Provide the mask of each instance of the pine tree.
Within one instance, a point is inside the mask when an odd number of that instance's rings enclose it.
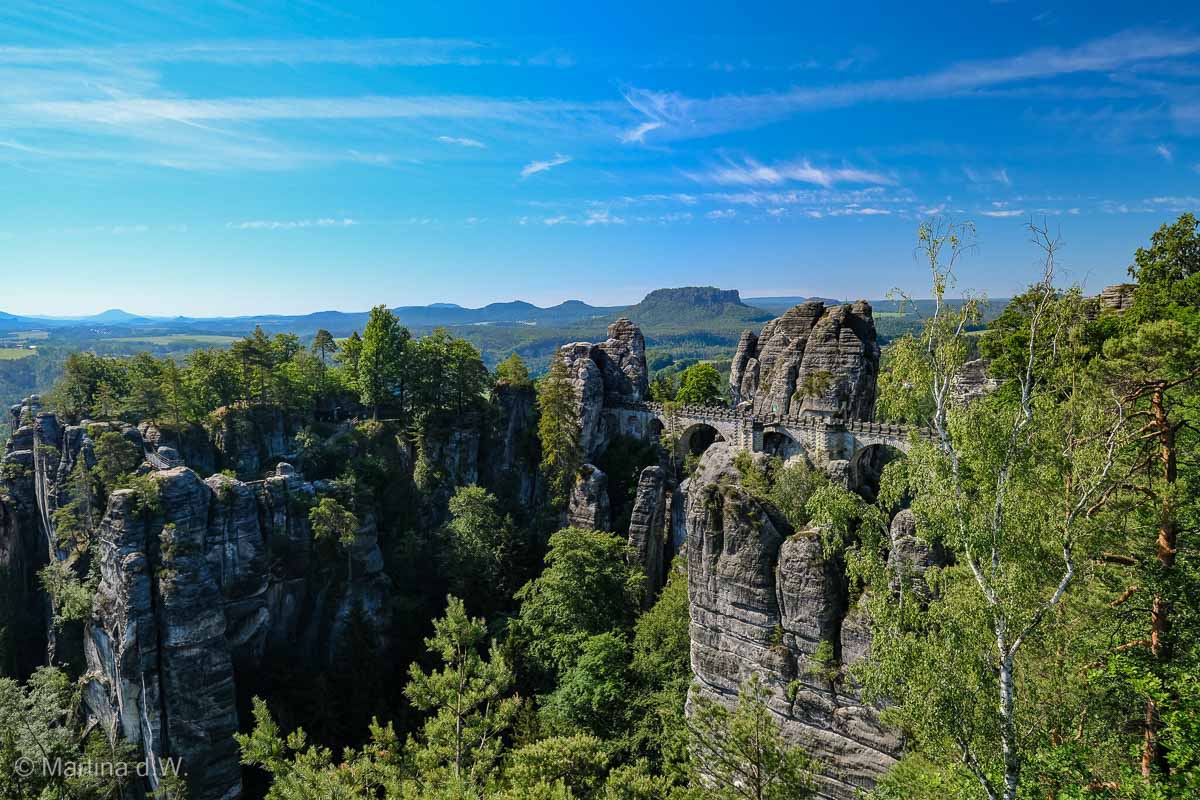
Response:
[[[514,678],[510,665],[493,642],[487,659],[479,653],[487,635],[484,620],[469,618],[462,601],[450,595],[445,617],[434,622],[435,634],[424,641],[429,652],[440,657],[443,667],[437,671],[425,672],[416,662],[410,666],[410,679],[404,693],[419,710],[432,713],[424,725],[415,758],[424,781],[436,786],[448,784],[455,787],[482,786],[495,769],[503,746],[502,736],[512,723],[519,706],[518,699],[509,695]]]

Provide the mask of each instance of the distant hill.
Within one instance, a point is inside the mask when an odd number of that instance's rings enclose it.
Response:
[[[723,290],[713,287],[682,287],[652,291],[639,303],[621,310],[620,315],[632,319],[645,329],[650,328],[678,329],[698,327],[712,331],[734,327],[739,329],[771,319],[772,313],[743,303],[737,290]]]

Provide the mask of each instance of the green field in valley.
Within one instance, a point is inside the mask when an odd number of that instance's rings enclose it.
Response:
[[[25,348],[12,348],[0,347],[0,361],[13,360],[17,360],[22,359],[36,355],[36,350]]]
[[[179,334],[167,334],[156,336],[144,336],[118,337],[107,339],[108,342],[136,343],[154,345],[189,345],[198,347],[216,345],[230,345],[241,337],[218,335]]]

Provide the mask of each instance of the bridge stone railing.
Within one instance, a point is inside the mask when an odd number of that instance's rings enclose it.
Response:
[[[700,423],[712,423],[740,448],[754,450],[762,448],[762,437],[759,432],[764,428],[781,429],[802,446],[815,447],[830,457],[848,457],[872,444],[885,444],[906,449],[914,427],[892,423],[848,420],[811,414],[790,414],[761,417],[745,411],[721,406],[678,405],[646,401],[635,403],[627,402],[614,404],[609,407],[655,415],[668,429]],[[933,438],[932,430],[916,429],[922,438]]]

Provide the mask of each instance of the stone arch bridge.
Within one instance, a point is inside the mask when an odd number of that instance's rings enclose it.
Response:
[[[613,429],[625,434],[645,436],[666,433],[677,439],[675,457],[682,459],[690,452],[698,452],[715,440],[730,442],[738,449],[753,452],[765,452],[785,457],[805,453],[816,466],[826,466],[837,461],[853,462],[864,453],[877,446],[889,447],[906,453],[911,447],[911,434],[915,429],[922,438],[932,435],[928,430],[895,424],[845,420],[817,415],[786,415],[764,418],[745,410],[714,406],[696,406],[647,402],[627,403],[606,406],[605,411],[616,424]]]

